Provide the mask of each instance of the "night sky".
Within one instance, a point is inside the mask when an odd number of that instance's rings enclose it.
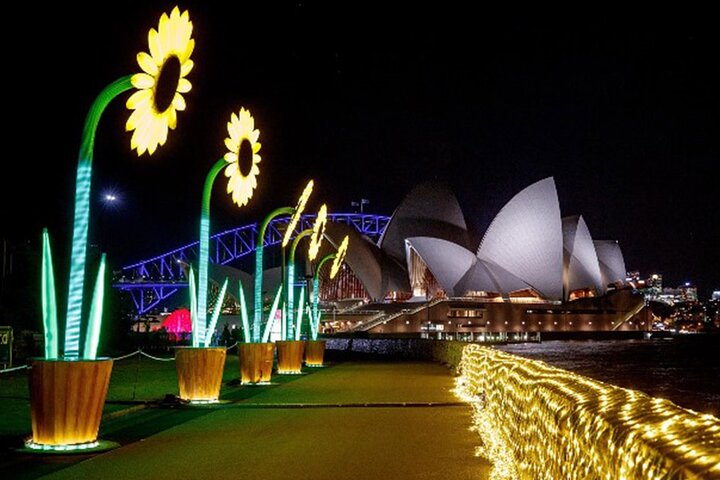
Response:
[[[196,45],[187,111],[178,113],[178,126],[158,153],[138,158],[129,148],[124,94],[105,111],[97,136],[93,179],[95,218],[91,235],[103,244],[114,268],[196,240],[202,187],[207,170],[224,152],[225,125],[231,112],[249,107],[261,132],[261,183],[249,207],[238,210],[224,193],[225,181],[218,180],[212,204],[213,231],[257,221],[272,208],[292,204],[310,177],[317,181],[311,209],[326,201],[333,212],[351,211],[350,202],[368,198],[367,211],[389,215],[416,183],[434,178],[445,182],[456,192],[477,241],[501,206],[524,187],[547,176],[555,176],[563,215],[583,214],[595,239],[619,239],[628,269],[664,273],[666,287],[690,280],[699,285],[703,298],[720,286],[720,233],[718,139],[720,119],[717,16],[704,12],[671,12],[650,17],[609,12],[577,15],[572,22],[556,18],[495,16],[448,6],[392,12],[368,2],[342,2],[330,8],[303,2],[269,6],[235,2],[184,2],[193,22]],[[103,2],[66,23],[66,6],[42,7],[26,2],[16,20],[25,23],[32,44],[21,37],[4,38],[6,105],[2,189],[3,232],[12,242],[38,241],[42,226],[50,227],[60,276],[66,275],[76,162],[84,116],[99,90],[118,77],[139,71],[134,55],[147,49],[147,32],[173,4],[161,2],[116,2],[114,12]],[[116,208],[102,208],[99,199],[106,190],[114,190],[121,200]]]

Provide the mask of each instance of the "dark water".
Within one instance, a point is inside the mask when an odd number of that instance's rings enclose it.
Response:
[[[576,372],[598,380],[624,387],[639,390],[653,396],[668,399],[681,406],[700,412],[720,416],[720,336],[685,335],[671,339],[579,341],[548,341],[538,344],[514,344],[497,347],[498,349],[531,358],[541,360],[558,367]]]

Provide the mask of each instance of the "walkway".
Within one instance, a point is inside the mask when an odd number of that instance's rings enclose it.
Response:
[[[153,409],[127,415],[129,430],[147,429],[149,436],[126,444],[122,447],[57,471],[43,478],[54,479],[191,479],[234,478],[300,480],[343,479],[487,479],[488,463],[473,455],[479,438],[470,430],[470,407],[459,405],[451,392],[452,379],[445,367],[433,363],[349,362],[325,368],[276,387],[267,388],[256,395],[226,406],[213,409],[184,409],[194,413],[180,424],[166,425],[164,410]],[[108,431],[103,438],[115,441]],[[239,387],[246,392],[251,387]],[[156,425],[152,419],[159,415]]]

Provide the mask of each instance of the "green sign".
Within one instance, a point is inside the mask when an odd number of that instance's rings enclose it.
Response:
[[[7,368],[12,366],[12,349],[13,335],[12,328],[8,326],[0,326],[0,364],[3,368]]]

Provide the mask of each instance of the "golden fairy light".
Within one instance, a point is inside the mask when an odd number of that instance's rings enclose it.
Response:
[[[495,464],[490,476],[495,480],[515,478],[528,479],[613,479],[720,478],[720,419],[682,408],[669,401],[648,396],[643,393],[607,384],[533,360],[474,345],[464,347],[459,369],[461,374],[456,381],[456,392],[460,398],[470,401],[474,410],[473,421],[484,445],[480,452]]]

